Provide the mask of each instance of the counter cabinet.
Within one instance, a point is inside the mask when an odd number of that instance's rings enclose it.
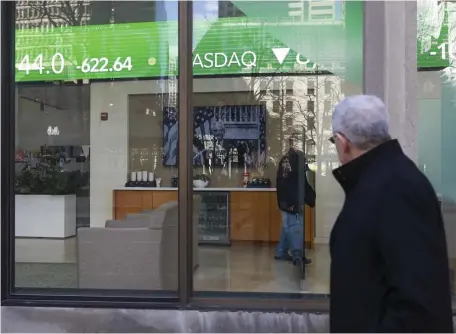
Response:
[[[275,243],[279,241],[281,225],[281,212],[277,206],[276,192],[274,188],[268,189],[205,188],[194,191],[207,191],[214,192],[221,191],[230,193],[229,200],[229,213],[230,237],[231,241],[244,241],[267,242]],[[176,188],[162,189],[144,188],[140,189],[136,188],[124,188],[114,190],[113,197],[113,219],[123,219],[128,213],[138,213],[144,210],[157,208],[163,204],[170,201],[174,201],[178,199],[178,193]],[[307,248],[312,248],[314,239],[314,209],[306,206],[306,217],[305,240]]]

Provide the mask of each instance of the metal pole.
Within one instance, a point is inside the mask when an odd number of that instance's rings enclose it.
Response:
[[[179,211],[178,226],[179,232],[178,236],[179,272],[179,295],[181,307],[185,307],[188,304],[193,287],[193,277],[192,244],[198,240],[193,240],[192,202],[193,203],[192,173],[193,161],[192,163],[193,131],[193,113],[192,96],[193,92],[192,53],[192,33],[193,5],[192,1],[179,1],[178,6],[178,121],[178,133],[179,137],[178,148],[178,173],[179,177],[178,186],[178,205]]]

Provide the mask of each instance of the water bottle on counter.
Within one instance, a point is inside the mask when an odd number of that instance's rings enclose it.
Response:
[[[157,186],[155,176],[155,174],[151,172],[149,173],[148,174],[148,181],[147,186],[150,187],[155,187]]]
[[[131,172],[130,176],[130,180],[124,185],[127,187],[135,187],[139,186],[137,184],[137,176],[136,172]]]
[[[130,175],[130,180],[126,183],[125,187],[156,187],[156,183],[155,174],[150,172],[144,171],[132,171]]]

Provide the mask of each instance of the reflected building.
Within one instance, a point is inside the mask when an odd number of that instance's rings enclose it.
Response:
[[[16,29],[38,28],[48,30],[52,27],[65,26],[72,26],[95,25],[115,23],[124,23],[143,22],[166,21],[167,18],[164,1],[92,1],[88,0],[80,1],[34,1],[22,0],[17,2],[16,10],[17,15],[16,22]]]
[[[34,1],[22,0],[16,2],[16,29],[21,30],[31,28],[37,28],[48,31],[53,27],[66,26],[74,26],[87,25],[90,19],[90,11],[91,1],[87,0],[81,1]]]
[[[177,59],[174,59],[170,57],[169,62],[169,67],[168,86],[168,90],[169,94],[168,101],[168,107],[173,108],[177,108],[177,88],[178,90],[177,81]]]
[[[282,20],[287,18],[292,20],[294,22],[322,22],[320,21],[328,22],[337,20],[341,18],[343,2],[342,0],[312,0],[308,1],[300,0],[295,0],[293,1],[284,1],[276,2],[279,9],[278,14]],[[219,18],[240,17],[249,15],[236,6],[235,2],[229,1],[219,1]]]
[[[307,10],[307,21],[334,21],[336,18],[336,3],[341,1],[327,0],[319,1],[313,0],[315,1],[307,1],[305,2],[308,7]],[[304,1],[300,2],[304,4]]]
[[[118,24],[125,23],[145,22],[166,21],[167,17],[165,8],[164,1],[92,1],[90,5],[91,9],[91,13],[90,24],[95,25],[114,23]]]
[[[239,17],[246,16],[246,14],[242,11],[231,1],[219,1],[219,7],[218,12],[219,18]]]
[[[335,156],[334,148],[327,139],[331,137],[332,133],[331,123],[334,106],[345,97],[342,79],[337,75],[321,74],[297,77],[277,77],[268,81],[260,80],[256,95],[261,96],[261,103],[267,106],[269,122],[267,126],[275,128],[270,130],[274,133],[281,134],[277,141],[269,143],[273,151],[282,152],[287,148],[287,138],[292,135],[296,136],[302,150],[305,153],[311,168],[317,157],[322,164],[321,168],[330,170]]]

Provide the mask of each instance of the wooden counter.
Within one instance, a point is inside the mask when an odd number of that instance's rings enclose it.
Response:
[[[205,188],[203,189],[195,189],[195,191],[221,191],[230,193],[229,206],[230,236],[232,241],[239,241],[278,242],[280,236],[281,222],[281,211],[277,208],[276,188],[261,189],[251,188]],[[147,209],[155,209],[167,202],[177,200],[178,196],[177,188],[120,188],[113,191],[113,219],[123,219],[127,213],[138,213]],[[306,206],[305,233],[306,248],[313,248],[314,232],[314,209]]]

